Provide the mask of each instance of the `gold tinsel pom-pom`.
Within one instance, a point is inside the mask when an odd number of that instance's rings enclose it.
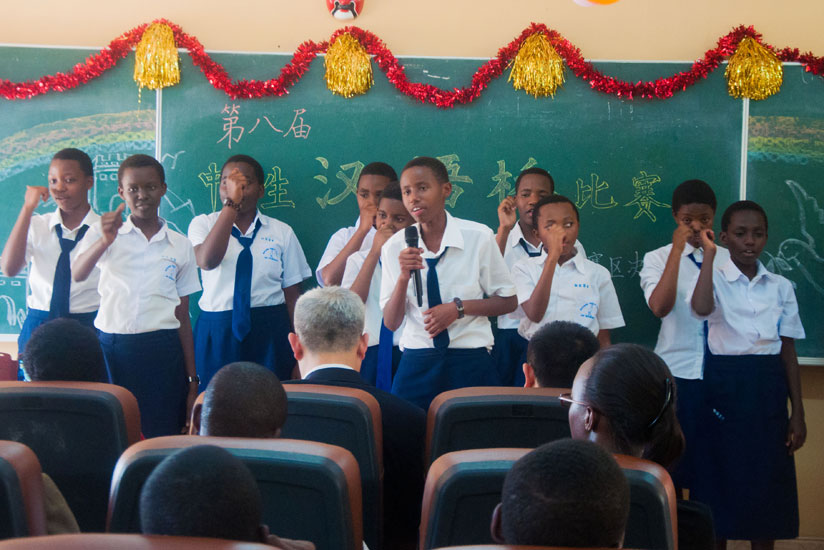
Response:
[[[373,83],[373,76],[370,57],[363,47],[355,37],[348,33],[344,33],[337,37],[327,50],[325,61],[325,78],[328,89],[334,93],[349,98],[355,95],[363,94],[370,89]]]
[[[153,90],[177,84],[180,80],[179,58],[172,29],[165,23],[153,23],[144,32],[136,49],[135,60],[134,79],[141,88],[145,87]]]
[[[755,100],[764,99],[778,92],[783,81],[783,67],[780,61],[774,53],[750,37],[742,39],[734,54],[730,58],[725,74],[728,84],[728,93],[733,97],[737,98],[744,97]]]
[[[514,60],[508,81],[512,82],[515,89],[521,89],[536,97],[553,96],[559,86],[564,83],[564,67],[563,60],[543,33],[537,32],[528,37],[522,44]]]

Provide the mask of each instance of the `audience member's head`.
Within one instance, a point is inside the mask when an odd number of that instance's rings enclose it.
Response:
[[[676,390],[674,378],[664,361],[650,349],[634,344],[618,344],[602,350],[581,366],[573,384],[569,416],[572,438],[589,439],[603,446],[610,452],[642,457],[668,467],[683,453],[685,442],[676,414]]]
[[[262,506],[261,497],[256,480],[242,461],[224,449],[213,446],[204,445],[181,449],[163,460],[149,476],[141,492],[140,503],[141,531],[146,534],[218,538],[250,542],[260,542],[263,536],[261,529]]]
[[[29,380],[34,381],[62,381],[105,382],[109,381],[102,351],[98,338],[94,331],[73,319],[60,318],[47,322],[36,329],[32,334],[23,352],[23,367]]]
[[[284,388],[275,374],[259,364],[248,362],[236,362],[224,366],[214,375],[206,389],[202,406],[196,406],[193,416],[193,426],[201,435],[225,437],[266,438],[278,437],[287,416],[287,398]]]
[[[614,459],[606,450],[590,442],[565,439],[545,444],[519,459],[508,473],[503,486],[501,501],[493,514],[491,530],[493,538],[500,544],[570,547],[618,547],[622,544],[629,511],[629,485],[623,472]]]
[[[342,364],[358,370],[368,345],[368,336],[363,334],[365,310],[362,300],[353,292],[347,289],[335,286],[313,289],[301,296],[296,302],[294,316],[294,333],[289,334],[289,340],[303,376],[320,364]]]
[[[525,387],[549,387],[570,388],[580,366],[599,350],[599,342],[596,336],[588,329],[577,323],[565,321],[555,321],[540,328],[529,341],[527,352],[527,362],[522,366],[525,377]]]

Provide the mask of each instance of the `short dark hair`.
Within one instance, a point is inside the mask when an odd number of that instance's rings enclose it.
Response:
[[[519,459],[506,476],[502,492],[501,507],[501,532],[506,544],[567,547],[616,547],[622,542],[630,507],[629,485],[624,473],[610,454],[595,443],[583,440],[561,439],[541,446]]]
[[[376,175],[385,177],[391,181],[396,181],[398,178],[396,171],[388,164],[383,162],[373,162],[366,165],[361,171],[358,178],[358,185],[359,185],[361,177],[368,175]]]
[[[287,414],[287,398],[284,388],[275,374],[259,364],[250,362],[234,362],[223,367],[212,377],[205,391],[201,415],[201,434],[211,436],[258,438],[274,437],[285,422]]]
[[[52,158],[52,160],[72,160],[78,162],[79,165],[83,173],[87,176],[93,177],[93,164],[91,159],[87,153],[79,149],[73,148],[64,148],[57,152]]]
[[[155,169],[162,182],[165,182],[165,171],[161,163],[153,157],[145,154],[135,154],[125,159],[121,164],[118,170],[118,184],[120,184],[125,170],[133,168],[152,167]]]
[[[63,381],[108,382],[109,380],[101,347],[97,336],[93,330],[74,319],[58,318],[47,322],[35,329],[27,343],[22,356],[23,367],[29,379],[33,381]]]
[[[538,220],[541,207],[548,204],[565,203],[570,204],[575,213],[576,220],[580,221],[579,212],[577,207],[573,201],[565,196],[556,194],[554,194],[541,198],[535,205],[532,212],[533,220],[533,227],[538,228]]]
[[[256,480],[245,464],[225,449],[208,445],[199,445],[178,450],[164,459],[150,474],[141,492],[140,501],[141,532],[145,534],[216,538],[259,543],[262,512],[262,499]]]
[[[437,158],[422,156],[410,160],[403,168],[402,172],[415,167],[423,167],[429,169],[435,177],[436,181],[443,184],[449,182],[449,177],[448,172],[444,164]]]
[[[400,201],[402,202],[403,199],[399,183],[399,182],[395,180],[389,182],[383,190],[381,194],[381,199],[385,198]]]
[[[263,169],[260,163],[251,156],[243,154],[238,154],[232,156],[226,160],[221,168],[221,176],[226,166],[230,163],[243,163],[249,165],[252,169],[255,177],[260,186],[265,186],[265,178]]]
[[[554,194],[555,184],[554,180],[549,172],[542,168],[538,167],[533,167],[521,171],[517,178],[515,182],[515,191],[517,192],[519,188],[519,184],[524,176],[533,174],[542,176],[548,179],[550,183],[550,192]]]
[[[748,200],[743,200],[732,203],[724,212],[722,216],[721,225],[722,231],[727,231],[733,214],[742,211],[753,211],[759,213],[763,218],[766,231],[768,228],[768,219],[765,210],[756,202]]]
[[[577,323],[566,321],[555,321],[540,328],[529,340],[527,351],[527,361],[532,367],[539,385],[543,387],[553,387],[570,388],[580,365],[595,354],[599,349],[600,345],[596,336],[587,328]]]
[[[654,461],[666,468],[678,459],[684,451],[685,441],[676,413],[677,394],[674,377],[664,361],[652,350],[636,344],[620,343],[601,350],[592,358],[592,367],[585,385],[583,399],[609,419],[616,452],[632,455],[632,448],[643,447],[643,458]]]
[[[715,193],[712,189],[705,181],[697,179],[691,179],[683,182],[674,189],[672,197],[672,209],[673,213],[677,213],[681,207],[687,204],[705,204],[711,207],[712,211],[715,212],[717,207],[717,201]]]

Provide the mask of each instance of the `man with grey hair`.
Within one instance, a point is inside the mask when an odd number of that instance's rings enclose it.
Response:
[[[306,383],[355,388],[368,392],[376,399],[381,408],[383,437],[384,487],[384,545],[388,548],[413,549],[416,542],[424,480],[423,449],[425,438],[425,414],[422,409],[398,397],[369,385],[359,376],[359,369],[368,345],[368,336],[363,334],[365,309],[363,302],[353,291],[339,287],[331,286],[311,290],[300,297],[295,305],[294,320],[295,332],[288,336],[303,379],[284,383]]]

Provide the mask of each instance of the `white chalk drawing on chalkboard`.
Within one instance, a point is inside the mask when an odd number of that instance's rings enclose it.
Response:
[[[26,316],[26,312],[25,308],[17,308],[17,307],[13,299],[7,295],[0,295],[0,300],[6,307],[5,321],[10,327],[22,326]]]
[[[791,237],[784,240],[779,244],[777,254],[773,255],[765,251],[765,258],[769,258],[765,265],[768,270],[784,275],[788,273],[797,271],[818,293],[824,294],[824,290],[820,278],[816,278],[812,273],[820,273],[821,266],[824,265],[824,255],[817,250],[817,245],[812,231],[824,229],[824,211],[815,197],[809,195],[802,185],[792,180],[785,180],[785,183],[793,194],[798,209],[800,238]],[[788,276],[796,287],[797,281]]]

